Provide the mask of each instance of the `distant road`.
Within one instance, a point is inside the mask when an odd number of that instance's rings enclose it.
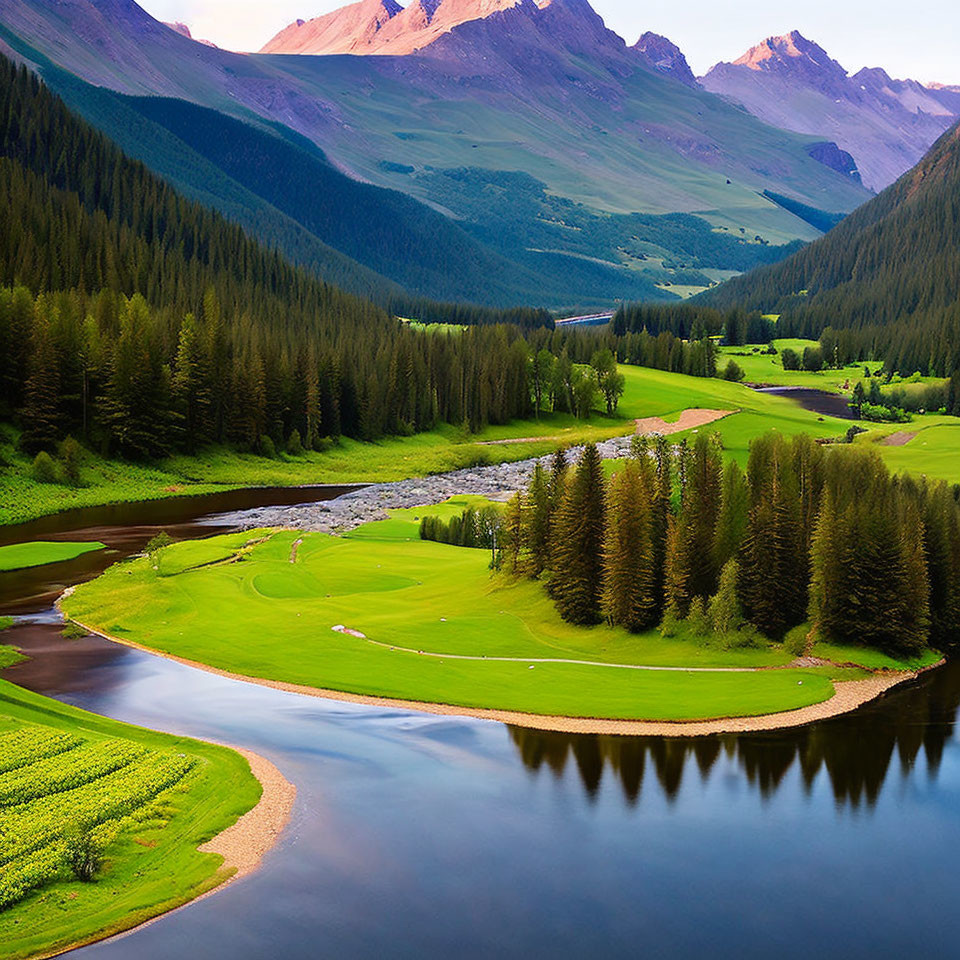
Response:
[[[595,314],[558,319],[555,322],[557,326],[564,325],[601,325],[610,322],[614,316],[614,312],[603,313]]]

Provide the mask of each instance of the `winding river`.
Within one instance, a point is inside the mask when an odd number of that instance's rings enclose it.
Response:
[[[102,539],[116,552],[0,578],[0,610],[28,617],[3,638],[24,648],[33,658],[4,674],[24,686],[99,713],[164,730],[246,746],[270,758],[299,789],[292,824],[259,873],[124,937],[76,951],[85,960],[370,958],[591,957],[957,957],[960,952],[960,750],[955,725],[960,698],[960,663],[953,663],[853,715],[799,730],[689,741],[544,734],[497,724],[325,701],[236,682],[94,638],[63,641],[50,604],[61,589],[140,546],[161,523],[178,536],[204,535],[224,527],[200,515],[238,507],[215,497],[85,512],[2,532],[6,540],[43,536]],[[317,491],[246,493],[247,506],[318,497]]]

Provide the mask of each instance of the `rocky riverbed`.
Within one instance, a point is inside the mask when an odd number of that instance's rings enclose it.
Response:
[[[367,486],[353,490],[335,499],[323,502],[265,507],[220,514],[210,518],[210,522],[234,524],[245,529],[279,526],[326,533],[346,532],[368,522],[387,518],[389,510],[438,503],[458,495],[481,495],[493,500],[506,500],[529,482],[537,457],[526,460],[467,468],[447,473]],[[628,455],[634,437],[626,436],[597,443],[602,459],[615,459]],[[568,462],[575,463],[583,452],[583,446],[567,450]],[[551,463],[552,455],[538,459],[547,467]]]

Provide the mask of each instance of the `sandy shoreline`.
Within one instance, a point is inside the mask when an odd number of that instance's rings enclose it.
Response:
[[[286,779],[273,763],[257,754],[243,748],[223,744],[228,748],[244,757],[248,762],[251,772],[261,784],[262,794],[258,803],[231,826],[198,848],[199,852],[219,854],[224,858],[221,870],[234,870],[233,874],[223,882],[228,883],[248,875],[258,868],[267,852],[275,845],[289,821],[296,794],[296,787]],[[225,884],[220,884],[211,894]]]
[[[226,678],[287,692],[344,702],[414,711],[441,716],[457,716],[495,721],[536,730],[576,734],[688,737],[733,733],[767,731],[800,726],[848,713],[883,695],[898,685],[914,679],[933,667],[912,671],[882,671],[860,680],[834,681],[835,695],[819,704],[776,713],[753,716],[686,721],[657,721],[566,717],[487,708],[477,708],[357,694],[247,676],[153,649],[133,641],[112,636],[79,621],[71,620],[90,633],[112,642]]]

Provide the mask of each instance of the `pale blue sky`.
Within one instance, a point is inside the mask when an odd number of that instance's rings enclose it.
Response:
[[[684,50],[695,72],[702,73],[718,60],[732,60],[762,38],[796,29],[819,43],[852,73],[863,66],[882,66],[895,76],[960,84],[960,57],[956,46],[960,31],[960,4],[955,0],[929,0],[917,7],[899,0],[804,0],[803,4],[790,0],[616,0],[593,0],[593,5],[609,26],[631,43],[646,29],[667,35]],[[236,50],[256,49],[286,24],[299,17],[306,19],[344,5],[338,0],[173,0],[139,0],[152,15],[165,20],[178,19],[188,23],[195,34]]]

